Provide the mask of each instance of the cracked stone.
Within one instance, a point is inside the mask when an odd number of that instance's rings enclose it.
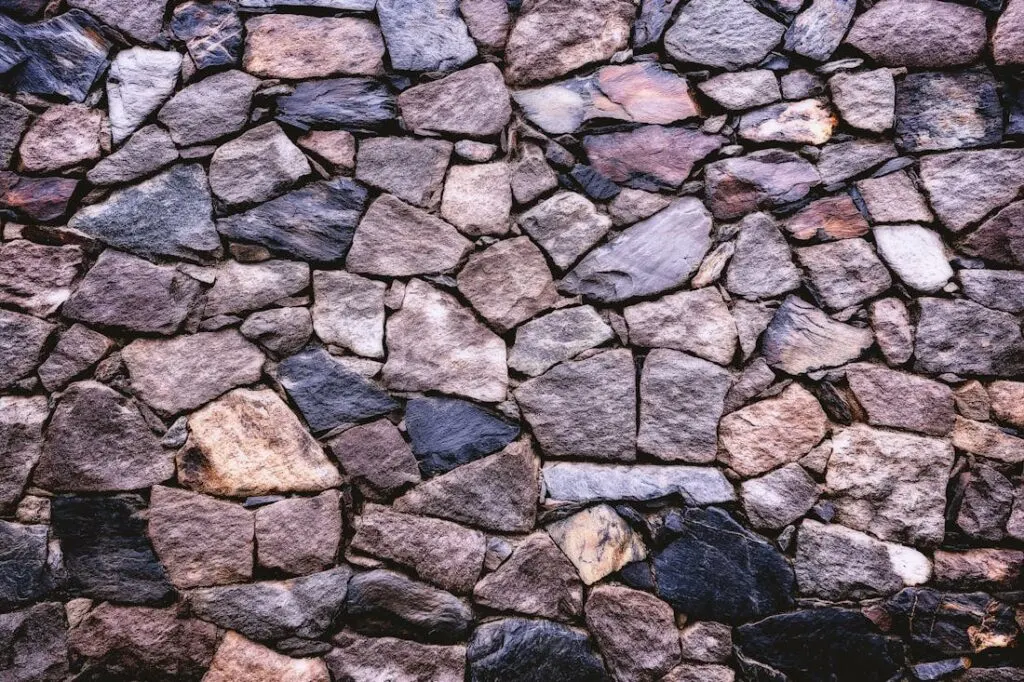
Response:
[[[611,228],[611,219],[598,212],[595,205],[582,195],[562,191],[546,199],[519,217],[520,226],[548,255],[558,268],[564,270],[577,261],[580,256],[596,244]]]
[[[584,584],[591,585],[632,562],[643,560],[648,554],[641,538],[610,505],[602,504],[584,510],[549,525],[546,530],[555,543],[575,566]]]
[[[857,6],[856,0],[815,0],[805,9],[799,13],[785,34],[785,46],[787,50],[816,61],[827,61],[839,46],[847,31]]]
[[[885,292],[892,284],[891,276],[868,242],[862,239],[852,238],[795,249],[796,258],[807,273],[809,286],[817,299],[828,309],[839,310],[855,305]]]
[[[169,26],[173,35],[184,42],[190,57],[198,70],[203,70],[221,66],[232,66],[236,64],[242,51],[243,26],[234,3],[222,0],[215,0],[211,2],[199,2],[191,0],[175,7]]]
[[[763,340],[763,354],[770,367],[795,375],[802,374],[821,368],[839,366],[858,358],[873,344],[873,333],[869,330],[836,321],[814,306],[794,296],[789,296],[775,314],[765,333]]]

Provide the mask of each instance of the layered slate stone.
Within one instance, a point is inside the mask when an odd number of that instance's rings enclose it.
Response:
[[[1001,462],[1016,463],[1024,460],[1024,440],[1005,433],[996,425],[957,417],[954,426],[952,437],[953,444],[959,449]]]
[[[595,169],[614,182],[642,189],[653,190],[678,187],[688,178],[695,164],[717,151],[726,141],[722,137],[688,129],[657,126],[644,126],[627,132],[585,136],[583,142],[588,160]]]
[[[563,270],[569,267],[600,240],[612,226],[610,218],[597,212],[595,205],[582,195],[571,192],[558,192],[519,216],[519,225],[547,254],[557,267]]]
[[[687,352],[722,365],[729,365],[737,346],[736,326],[728,307],[718,292],[711,287],[692,291],[685,291],[668,295],[653,301],[643,302],[627,307],[623,313],[628,325],[630,340],[633,344],[646,347],[667,348]]]
[[[87,381],[74,384],[68,388],[55,409],[47,429],[41,457],[34,475],[35,484],[53,491],[108,491],[146,488],[171,478],[174,474],[174,465],[170,453],[162,448],[158,438],[150,429],[135,403],[108,387],[95,381]]]
[[[169,26],[173,35],[184,42],[189,55],[199,70],[236,64],[242,50],[243,26],[237,14],[235,4],[222,0],[216,0],[208,3],[191,0],[175,7]]]
[[[899,80],[896,91],[895,132],[897,146],[906,151],[932,151],[991,145],[1002,139],[1003,115],[995,79],[986,68],[957,72],[927,72],[908,74]]]
[[[208,671],[203,678],[207,682],[228,682],[235,679],[268,680],[277,680],[281,682],[329,682],[330,678],[325,662],[317,658],[292,658],[255,643],[234,632],[228,632],[221,642],[212,660]]]
[[[17,238],[0,247],[0,302],[13,306],[25,312],[41,317],[52,315],[71,294],[71,285],[81,271],[84,259],[82,250],[75,246],[59,247],[41,245]]]
[[[535,455],[528,440],[522,440],[511,444],[498,453],[464,465],[420,484],[394,502],[394,510],[438,517],[498,532],[528,532],[534,524],[538,494],[538,473]]]
[[[562,281],[562,290],[604,303],[617,302],[640,296],[648,296],[682,285],[693,275],[710,246],[711,216],[700,201],[690,197],[684,197],[650,218],[633,226],[603,245],[590,252]]]
[[[987,38],[985,15],[982,11],[950,2],[935,0],[882,0],[856,19],[846,39],[847,43],[870,57],[880,65],[919,68],[959,66],[975,61],[984,49]]]
[[[708,205],[715,217],[724,220],[736,218],[753,211],[771,208],[800,200],[807,195],[811,188],[822,181],[815,167],[795,154],[781,150],[770,149],[754,152],[742,157],[727,159],[709,164],[705,172],[705,177]]]
[[[81,209],[68,221],[68,226],[85,233],[109,245],[144,257],[167,256],[193,261],[201,260],[217,254],[222,248],[212,221],[212,202],[206,175],[200,165],[190,164],[176,166],[136,185],[113,192],[105,201]]]
[[[720,470],[712,467],[637,464],[631,465],[619,465],[578,462],[546,463],[542,472],[547,495],[550,499],[572,502],[614,501],[627,500],[642,501],[677,495],[690,504],[697,506],[735,501],[735,490]]]
[[[786,219],[784,223],[785,230],[798,240],[807,240],[818,239],[824,241],[848,239],[865,235],[870,229],[868,223],[849,194],[842,193],[837,195],[816,200],[811,202]]]
[[[652,561],[658,595],[678,610],[693,618],[736,624],[764,617],[793,608],[794,574],[786,559],[766,541],[746,530],[722,510],[692,508],[677,514],[671,531],[674,537],[664,548],[654,554]]]
[[[668,605],[647,593],[621,586],[603,585],[592,590],[587,601],[586,620],[612,672],[617,678],[644,681],[657,680],[679,661],[681,645],[674,626],[674,613]]]
[[[1020,373],[1024,367],[1024,342],[1019,325],[1013,316],[1005,312],[989,309],[967,300],[953,300],[933,298],[923,298],[918,301],[920,312],[916,330],[916,370],[934,373],[947,372],[1001,376],[1010,376]]]
[[[107,90],[111,132],[114,144],[119,144],[138,128],[149,115],[158,108],[174,91],[182,61],[180,53],[140,48],[136,47],[119,53],[112,63],[107,83]]]
[[[790,374],[802,374],[819,368],[839,366],[857,358],[873,344],[873,336],[870,330],[836,321],[814,306],[794,296],[788,296],[775,314],[766,331],[763,341],[763,356],[770,366]]]
[[[370,500],[382,500],[394,496],[402,489],[421,480],[417,461],[398,429],[384,418],[349,429],[328,441],[329,448],[341,464],[350,481]]]
[[[252,18],[246,22],[245,52],[242,65],[248,73],[258,76],[272,78],[299,79],[346,75],[377,75],[383,72],[384,43],[379,29],[369,20],[351,17],[314,17],[298,15],[271,14]]]
[[[277,97],[277,120],[305,131],[313,127],[379,127],[396,118],[396,99],[384,82],[371,78],[338,78],[300,82],[291,93]]]
[[[952,231],[959,232],[979,221],[994,210],[1006,205],[1015,198],[1024,184],[1024,152],[1013,149],[995,149],[930,155],[923,158],[920,163],[922,184],[927,193],[933,209],[943,224]]]
[[[388,319],[386,332],[388,357],[383,369],[383,381],[389,389],[404,391],[439,391],[482,401],[497,402],[504,400],[507,390],[506,348],[502,340],[475,319],[471,312],[459,304],[455,298],[415,278],[407,285],[403,307]]]
[[[313,432],[324,432],[339,426],[360,422],[390,412],[398,406],[382,389],[337,361],[323,348],[310,348],[284,359],[276,368],[275,375]]]
[[[402,574],[388,570],[379,569],[355,575],[349,584],[345,608],[351,619],[352,628],[365,635],[388,635],[421,640],[434,643],[449,644],[465,639],[473,623],[473,612],[466,602],[447,592],[410,579]]]
[[[16,507],[31,472],[41,455],[44,423],[50,414],[44,397],[3,396],[0,400],[0,513],[7,514]]]
[[[557,679],[567,682],[611,682],[612,678],[606,671],[599,656],[595,652],[587,634],[582,631],[548,621],[517,618],[507,618],[483,624],[476,628],[467,648],[467,659],[471,679],[479,680],[515,679],[524,682],[540,682],[544,680]]]
[[[669,55],[680,61],[733,70],[760,62],[782,39],[785,27],[741,0],[727,0],[723,2],[713,2],[709,0],[698,0],[685,5],[665,34],[665,48]]]
[[[954,398],[952,390],[945,384],[868,363],[859,363],[850,367],[846,374],[850,387],[858,401],[867,413],[867,422],[874,425],[901,428],[938,436],[946,435],[952,430],[954,422]]]
[[[446,71],[456,69],[477,55],[476,47],[460,14],[457,0],[445,0],[441,2],[424,4],[411,0],[379,0],[376,7],[392,67],[404,71]]]
[[[340,177],[332,180],[313,183],[241,213],[217,221],[217,231],[228,238],[262,246],[276,253],[311,262],[333,262],[342,260],[349,251],[357,225],[366,205],[368,193],[364,186],[348,178]]]
[[[6,368],[5,374],[0,375],[0,389],[8,388],[33,371],[42,363],[44,348],[49,338],[56,329],[55,325],[43,321],[28,315],[0,309],[0,365]]]
[[[914,648],[929,655],[968,655],[1002,646],[1017,634],[1012,622],[1012,608],[983,592],[960,594],[945,592],[929,588],[907,588],[885,601],[885,614],[893,619],[894,632],[908,637]],[[990,682],[998,682],[999,676],[990,677]],[[985,677],[979,677],[980,682],[985,682]]]
[[[632,22],[636,11],[632,4],[623,0],[588,0],[568,6],[549,0],[538,0],[527,4],[521,8],[507,41],[506,50],[506,73],[511,83],[522,84],[555,79],[589,63],[608,59],[616,52],[626,47]]]
[[[209,76],[180,90],[171,100],[160,109],[158,120],[168,128],[171,137],[176,144],[183,146],[210,142],[241,130],[246,124],[254,93],[259,84],[259,80],[241,71],[231,70]]]
[[[143,517],[144,502],[139,495],[121,494],[112,496],[61,496],[53,499],[51,505],[52,531],[59,540],[68,578],[67,589],[74,595],[129,604],[148,604],[165,601],[173,595],[173,590],[146,534],[147,523]]]
[[[340,485],[340,476],[321,449],[282,400],[270,390],[236,389],[192,414],[188,420],[189,434],[187,442],[177,455],[179,481],[185,486],[204,493],[240,497],[280,492],[316,492]]]
[[[735,241],[735,250],[725,271],[724,286],[731,293],[751,299],[774,298],[800,286],[800,272],[793,263],[791,250],[774,221],[767,213],[757,213],[745,217],[740,223],[739,232]]]
[[[356,169],[356,179],[389,193],[405,202],[427,209],[434,208],[440,199],[442,184],[452,151],[452,144],[448,142],[410,137],[377,137],[363,140],[359,146]]]
[[[281,194],[292,185],[311,171],[308,161],[299,148],[295,146],[276,123],[269,123],[252,129],[218,147],[211,158],[209,170],[210,187],[214,195],[227,204],[234,206],[265,201]]]
[[[569,359],[582,352],[611,340],[615,334],[595,309],[589,306],[578,306],[554,311],[519,326],[516,331],[515,342],[509,350],[508,359],[509,367],[530,376],[537,376],[556,364]]]
[[[485,63],[454,73],[439,80],[416,86],[402,92],[397,100],[403,122],[411,132],[422,135],[439,134],[463,135],[473,137],[485,137],[499,134],[511,116],[510,98],[500,70],[494,65]]]
[[[898,153],[894,144],[886,140],[855,139],[842,142],[834,142],[826,145],[822,148],[816,167],[822,181],[827,187],[842,182],[867,171],[897,156]]]
[[[519,426],[469,401],[442,397],[424,397],[409,401],[406,406],[405,421],[413,452],[424,475],[430,476],[444,473],[501,449],[513,441],[520,433]]]
[[[881,539],[923,546],[932,546],[941,542],[944,535],[944,514],[946,499],[946,484],[953,461],[953,447],[946,441],[938,438],[881,430],[863,425],[853,425],[833,436],[833,451],[826,474],[826,485],[838,512],[837,521],[852,528],[870,533]]]
[[[626,461],[635,459],[636,387],[632,354],[626,350],[610,350],[584,360],[559,364],[540,376],[523,383],[515,392],[515,397],[543,452],[550,457],[578,457],[601,460]]]
[[[258,564],[263,567],[280,570],[291,575],[303,575],[327,569],[335,563],[342,537],[341,494],[338,490],[328,490],[314,497],[291,497],[260,508],[254,513]]]

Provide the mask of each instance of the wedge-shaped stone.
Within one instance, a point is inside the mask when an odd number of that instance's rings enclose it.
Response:
[[[372,137],[360,141],[356,162],[356,179],[378,188],[405,202],[427,209],[435,208],[441,196],[441,188],[452,152],[453,146],[450,142],[412,137]]]
[[[961,241],[959,247],[963,252],[1003,265],[1019,269],[1024,268],[1024,234],[1021,229],[1021,225],[1024,220],[1024,202],[1014,202],[1005,207],[986,221],[977,229]]]
[[[737,347],[736,326],[728,307],[716,289],[709,287],[695,291],[685,291],[668,295],[654,301],[640,303],[626,308],[624,312],[631,343],[644,347],[667,348],[691,353],[722,365],[729,365]]]
[[[789,296],[775,314],[763,337],[763,352],[765,359],[771,367],[795,375],[802,374],[821,368],[838,366],[856,359],[873,344],[872,331],[835,321],[819,309],[794,296]]]
[[[398,429],[386,419],[380,419],[375,421],[349,429],[328,441],[328,445],[352,483],[368,500],[385,500],[395,495],[402,489],[421,480],[417,461]]]
[[[570,359],[579,353],[611,340],[615,334],[591,306],[580,306],[555,311],[522,325],[517,329],[514,345],[509,349],[508,362],[510,368],[531,376],[537,376],[555,364]]]
[[[394,502],[395,511],[434,516],[499,532],[529,532],[533,526],[538,498],[538,471],[536,458],[528,440],[515,442],[498,453],[467,464],[421,484]]]
[[[817,500],[820,492],[819,487],[800,464],[791,463],[774,470],[760,477],[746,480],[741,484],[740,493],[743,509],[753,527],[775,530],[779,530],[796,521],[809,511]]]
[[[92,184],[103,186],[129,183],[157,172],[179,159],[179,153],[168,132],[154,123],[142,128],[130,137],[118,150],[101,160],[87,172],[86,177]]]
[[[923,372],[938,373],[947,372],[1001,376],[1014,376],[1024,371],[1024,342],[1018,321],[1011,314],[985,308],[971,301],[961,299],[955,300],[922,297],[919,301],[920,312],[916,332],[916,369]]]
[[[177,455],[179,478],[182,484],[197,491],[224,496],[241,497],[279,492],[316,492],[340,485],[341,479],[335,467],[281,399],[270,390],[237,389],[194,413],[189,419],[190,435],[184,447]]]
[[[245,53],[242,63],[246,71],[260,77],[294,79],[319,78],[340,75],[377,75],[383,72],[384,43],[380,31],[374,23],[366,19],[347,17],[316,17],[286,14],[271,14],[252,18],[246,22]]]
[[[680,496],[688,505],[704,505],[730,502],[736,499],[734,488],[719,469],[712,467],[646,465],[617,465],[590,463],[546,463],[542,472],[546,494],[550,499],[571,502],[618,501],[641,501],[676,495]]]
[[[511,423],[502,417],[471,402],[452,398],[440,397],[424,397],[409,401],[406,406],[405,423],[414,454],[424,475],[430,476],[446,472],[499,450],[511,443],[520,433],[519,425]]]
[[[482,137],[497,135],[509,120],[512,112],[509,94],[500,70],[494,64],[484,63],[452,74],[444,78],[407,89],[398,96],[398,103],[405,126],[413,133],[422,135],[446,134]]]
[[[55,325],[43,321],[32,316],[0,309],[0,367],[4,367],[4,373],[0,374],[0,389],[6,389],[36,370],[43,361],[46,343],[56,329]]]
[[[583,582],[590,585],[617,571],[630,562],[643,560],[648,554],[641,538],[610,505],[603,504],[588,508],[569,517],[550,524],[547,528],[549,535],[576,568]]]
[[[0,400],[0,514],[10,514],[16,508],[31,472],[40,458],[43,441],[43,427],[49,415],[46,398],[42,396],[2,396]]]
[[[74,7],[85,10],[105,23],[122,31],[137,41],[149,43],[155,41],[159,35],[166,6],[166,0],[146,0],[136,3],[127,3],[122,0],[75,0],[70,4]]]
[[[796,288],[800,285],[800,274],[792,260],[792,252],[774,220],[767,213],[758,213],[746,217],[741,221],[735,250],[725,272],[724,287],[731,293],[751,299],[773,298]]]
[[[239,314],[266,307],[280,300],[297,294],[309,285],[309,268],[307,264],[281,260],[269,260],[257,263],[242,263],[235,261],[227,261],[218,266],[213,273],[216,278],[207,295],[204,317]]]
[[[230,206],[263,202],[278,196],[311,171],[308,161],[299,148],[293,144],[278,124],[272,122],[248,130],[218,147],[211,158],[209,169],[210,187],[214,195]]]
[[[291,497],[259,508],[255,514],[255,526],[258,562],[261,567],[279,570],[292,575],[303,575],[326,569],[335,564],[343,530],[341,500],[341,493],[337,490],[328,490],[314,497]]]
[[[856,0],[815,0],[807,8],[800,12],[787,31],[785,37],[785,45],[786,49],[813,60],[820,61],[827,61],[838,47],[847,31],[857,6]]]
[[[112,137],[115,145],[119,144],[135,131],[150,114],[157,109],[174,90],[182,63],[182,57],[178,52],[153,50],[136,47],[119,53],[112,63],[107,83],[107,93]]]

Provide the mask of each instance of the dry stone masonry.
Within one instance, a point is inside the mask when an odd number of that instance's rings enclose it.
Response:
[[[0,682],[1024,682],[1024,0],[0,0]]]

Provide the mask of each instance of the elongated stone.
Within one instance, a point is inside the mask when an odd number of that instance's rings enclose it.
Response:
[[[49,412],[45,398],[41,396],[2,396],[0,400],[0,513],[7,514],[15,509],[30,475],[41,455],[43,442],[43,428]]]
[[[292,658],[250,641],[235,632],[228,632],[221,642],[207,672],[203,678],[206,682],[229,682],[236,679],[246,679],[255,681],[300,682],[329,682],[330,677],[325,662],[317,658]]]
[[[739,133],[742,138],[757,143],[769,142],[798,143],[820,145],[829,140],[837,123],[836,117],[826,105],[814,98],[795,102],[773,104],[745,113],[740,120]]]
[[[743,110],[779,101],[782,97],[778,80],[772,71],[764,69],[746,71],[726,72],[713,77],[699,84],[699,90],[725,109],[735,110]]]
[[[734,488],[718,468],[680,465],[654,465],[644,464],[620,465],[577,462],[556,462],[543,465],[542,474],[547,495],[550,499],[571,502],[621,501],[644,501],[678,494],[687,504],[705,505],[729,502],[736,500]]]
[[[395,119],[397,111],[395,97],[383,82],[370,78],[338,78],[300,82],[292,93],[277,97],[277,119],[281,122],[304,131],[314,127],[377,128]]]
[[[1001,376],[1011,376],[1024,371],[1024,341],[1017,320],[1010,314],[985,308],[969,300],[956,299],[921,298],[919,302],[920,313],[916,331],[915,368],[919,371],[935,373],[947,372]]]
[[[31,316],[11,311],[0,309],[0,365],[6,369],[0,376],[0,389],[5,389],[13,385],[19,380],[36,370],[43,360],[44,348],[48,340],[56,329],[55,325],[43,321]]]
[[[369,20],[350,17],[315,17],[285,14],[271,14],[255,17],[247,21],[243,66],[247,72],[261,77],[295,79],[318,78],[340,75],[380,75],[383,71],[384,43],[378,28]]]
[[[588,136],[584,138],[584,148],[593,167],[613,181],[642,189],[654,190],[677,187],[688,177],[695,164],[720,148],[725,142],[724,138],[682,128],[670,128],[659,126],[645,126],[628,132]]]
[[[1021,235],[1019,227],[1024,216],[1024,202],[1013,202],[987,220],[976,230],[960,241],[960,248],[966,253],[1010,267],[1024,267],[1024,239]]]
[[[383,676],[388,679],[413,681],[418,675],[437,682],[461,682],[465,679],[466,657],[466,647],[462,645],[432,645],[391,637],[366,637],[346,630],[331,638],[335,647],[325,656],[325,660],[335,679],[350,679],[354,682],[373,682],[373,678]]]
[[[858,401],[867,412],[867,421],[874,425],[902,428],[938,436],[947,435],[954,427],[954,399],[952,390],[944,384],[908,374],[887,369],[873,364],[859,363],[848,368],[847,377],[850,387]]]

